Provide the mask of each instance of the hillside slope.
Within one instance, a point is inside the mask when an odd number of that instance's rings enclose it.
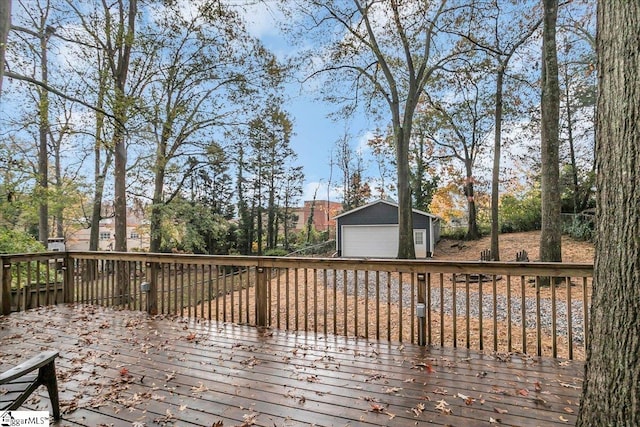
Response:
[[[486,236],[476,241],[467,241],[443,239],[438,243],[435,250],[434,259],[443,260],[466,260],[470,261],[479,260],[481,251],[490,248],[490,236]],[[540,231],[502,234],[499,237],[500,245],[501,261],[515,261],[516,253],[522,250],[526,250],[531,261],[539,260]],[[567,236],[562,236],[562,254],[564,262],[587,263],[593,263],[594,257],[594,245],[590,242],[579,241]]]

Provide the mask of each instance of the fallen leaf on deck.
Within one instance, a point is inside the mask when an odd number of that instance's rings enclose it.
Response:
[[[516,392],[520,395],[525,397],[529,395],[529,393],[527,389],[520,389]]]
[[[258,414],[254,413],[250,414],[247,414],[243,415],[243,425],[242,423],[241,427],[247,427],[255,424],[255,418],[256,418]]]
[[[385,408],[382,406],[378,404],[370,404],[371,408],[370,411],[376,413],[380,413],[384,412]]]
[[[174,379],[176,375],[175,371],[170,372],[172,373],[166,374],[165,375],[165,381],[168,382],[173,379]]]
[[[423,403],[419,403],[416,407],[412,408],[412,412],[413,412],[415,417],[417,417],[425,410],[425,406]]]
[[[424,370],[428,373],[434,373],[435,371],[432,366],[431,364],[423,363],[415,363],[413,367],[413,369],[417,369]]]
[[[489,423],[492,424],[501,424],[501,420],[499,419],[495,419],[491,417],[489,419]]]
[[[564,383],[561,382],[560,385],[566,388],[579,389],[580,389],[580,387],[572,384]]]
[[[435,409],[443,413],[444,414],[451,414],[451,409],[448,408],[449,404],[443,399],[438,402],[438,403],[435,407]]]
[[[570,421],[562,416],[557,417],[562,421],[565,422],[567,422]]]
[[[176,417],[174,417],[174,416],[168,408],[165,413],[165,416],[158,418],[154,419],[154,423],[161,424],[165,424],[169,422]]]
[[[494,410],[495,412],[500,414],[504,414],[508,413],[508,410],[495,407],[494,406]]]
[[[186,336],[186,340],[192,342],[190,341],[194,341],[196,339],[196,335],[195,333],[191,333]]]
[[[387,416],[388,415],[390,420],[394,419],[396,416],[396,414],[390,413],[387,412]]]
[[[433,392],[434,394],[447,395],[448,393],[448,391],[447,390],[440,387],[437,387]]]
[[[564,409],[563,407],[564,411],[571,414],[575,412],[574,411],[572,408],[568,407],[564,407]]]
[[[207,391],[209,390],[202,382],[198,382],[198,386],[191,387],[191,390],[192,394],[202,393]]]
[[[535,398],[534,401],[534,402],[536,405],[540,405],[546,408],[551,408],[551,405],[546,401],[543,399],[539,398]]]
[[[124,368],[121,368],[120,372],[120,376],[122,376],[124,377],[129,375],[129,372],[127,368],[126,367],[122,367]]]
[[[475,401],[476,400],[472,398],[461,393],[458,393],[457,396],[458,397],[465,401],[465,404],[468,406],[472,405]]]
[[[393,394],[398,392],[403,389],[402,388],[394,387],[386,387],[384,391],[384,393],[389,394]]]
[[[187,405],[182,405],[179,407],[179,411],[183,411],[187,409]]]
[[[541,383],[538,381],[537,380],[534,384],[536,393],[537,392],[540,392],[542,389]]]

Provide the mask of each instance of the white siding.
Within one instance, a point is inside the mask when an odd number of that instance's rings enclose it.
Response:
[[[346,225],[342,227],[342,257],[349,257],[388,258],[394,258],[397,256],[398,244],[398,225]]]

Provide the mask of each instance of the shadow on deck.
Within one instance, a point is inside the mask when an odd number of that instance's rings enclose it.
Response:
[[[121,311],[91,306],[71,305],[42,308],[0,317],[0,372],[40,351],[51,349],[60,352],[57,367],[63,418],[59,425],[80,425],[149,426],[158,425],[239,426],[260,425],[271,426],[322,425],[330,426],[429,425],[474,426],[503,424],[522,426],[575,425],[582,385],[583,362],[528,357],[520,354],[491,354],[465,350],[371,341],[219,323],[197,322],[163,316],[151,317],[141,312]],[[22,409],[50,409],[44,389]]]

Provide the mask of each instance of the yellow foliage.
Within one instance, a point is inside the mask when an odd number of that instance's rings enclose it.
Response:
[[[442,218],[447,224],[453,219],[461,219],[465,217],[465,201],[458,188],[454,183],[451,183],[446,186],[438,188],[434,194],[430,206],[430,212]]]

